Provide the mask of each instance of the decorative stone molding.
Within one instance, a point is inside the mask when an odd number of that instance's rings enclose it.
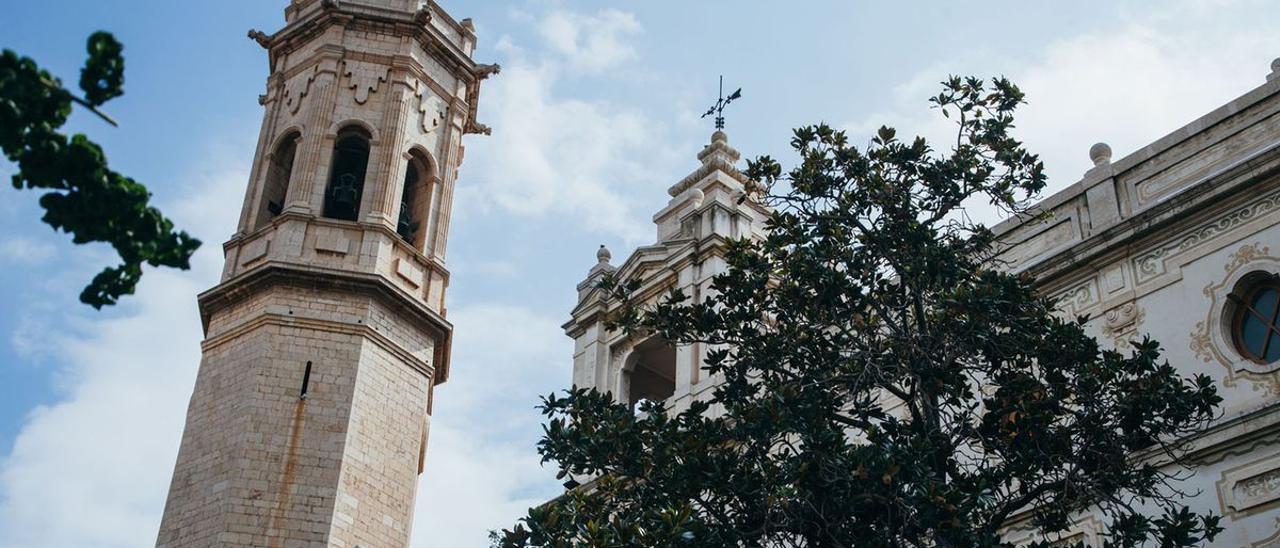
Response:
[[[1134,258],[1134,265],[1138,284],[1152,280],[1168,272],[1167,264],[1170,259],[1213,240],[1220,235],[1255,219],[1280,210],[1280,192],[1274,192],[1217,218],[1168,243]]]
[[[296,115],[301,107],[304,98],[309,94],[312,85],[319,73],[319,65],[317,64],[310,69],[305,71],[301,74],[295,76],[286,83],[284,93],[284,105],[290,115]]]
[[[1057,303],[1057,310],[1067,318],[1073,318],[1081,315],[1086,310],[1096,305],[1099,301],[1096,278],[1091,277],[1051,296],[1051,299]]]
[[[1275,532],[1271,535],[1250,545],[1250,548],[1280,548],[1280,518],[1276,518],[1274,528]]]
[[[735,164],[741,157],[740,153],[729,144],[727,135],[722,131],[716,131],[712,136],[712,142],[703,149],[697,156],[702,165],[673,186],[668,189],[668,194],[673,197],[679,196],[712,173],[718,171],[724,172],[744,186],[748,181],[746,175],[736,168]]]
[[[1267,457],[1224,471],[1216,484],[1223,514],[1238,518],[1250,515],[1261,510],[1262,505],[1270,506],[1280,499],[1280,454],[1273,454]]]
[[[1257,243],[1242,246],[1234,252],[1224,266],[1225,276],[1220,282],[1207,285],[1202,291],[1210,300],[1206,318],[1196,324],[1196,328],[1190,335],[1189,348],[1206,363],[1220,363],[1228,372],[1222,384],[1235,387],[1241,378],[1253,383],[1255,389],[1265,389],[1268,394],[1280,393],[1280,363],[1261,364],[1245,357],[1236,349],[1231,335],[1232,323],[1230,302],[1228,296],[1247,275],[1260,271],[1280,273],[1280,257],[1270,255],[1270,248]]]
[[[415,80],[413,85],[414,89],[414,95],[417,99],[417,105],[416,109],[419,120],[418,124],[422,133],[428,134],[436,130],[445,119],[447,112],[447,103],[432,93],[429,86],[420,80]]]
[[[270,245],[270,238],[259,238],[249,242],[241,248],[240,257],[240,265],[245,266],[264,258],[268,253]]]
[[[347,88],[353,90],[355,103],[362,105],[367,102],[371,94],[376,93],[383,83],[387,82],[391,69],[384,65],[378,65],[347,60],[344,62],[343,75],[347,80]]]
[[[1135,302],[1128,302],[1105,312],[1103,333],[1114,341],[1117,348],[1127,348],[1136,337],[1140,326],[1145,317],[1145,311]]]

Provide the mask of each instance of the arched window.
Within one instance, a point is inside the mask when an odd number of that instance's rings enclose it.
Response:
[[[354,221],[358,218],[370,151],[369,135],[358,127],[348,127],[339,132],[334,147],[331,172],[324,199],[323,216],[331,218]]]
[[[676,349],[662,338],[655,337],[638,344],[627,358],[623,369],[624,381],[623,392],[626,397],[626,402],[634,408],[642,400],[659,402],[667,400],[674,394],[676,386]]]
[[[296,153],[297,146],[300,135],[295,132],[284,137],[280,142],[270,158],[262,193],[262,197],[254,227],[258,228],[263,226],[283,211]]]
[[[1260,273],[1244,284],[1240,291],[1233,293],[1229,298],[1236,304],[1232,324],[1233,334],[1237,348],[1245,357],[1260,363],[1272,363],[1280,360],[1280,327],[1277,323],[1280,312],[1280,276]]]
[[[430,168],[430,161],[415,151],[411,156],[407,165],[398,216],[397,231],[404,240],[420,250],[425,250],[424,246],[432,192],[431,186],[433,175]]]

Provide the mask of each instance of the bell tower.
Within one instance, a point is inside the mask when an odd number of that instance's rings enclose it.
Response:
[[[445,296],[449,275],[444,262],[454,184],[463,155],[462,136],[489,131],[475,119],[481,81],[499,69],[472,61],[476,38],[470,20],[455,21],[431,0],[293,0],[285,10],[286,25],[273,35],[254,30],[248,34],[268,52],[270,65],[261,131],[237,232],[224,244],[225,264],[220,283],[198,297],[205,334],[202,356],[157,543],[163,547],[408,546],[418,477],[424,467],[434,387],[448,379],[451,326],[446,319]]]

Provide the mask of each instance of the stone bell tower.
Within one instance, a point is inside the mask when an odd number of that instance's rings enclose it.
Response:
[[[157,542],[157,546],[300,546],[391,547],[408,545],[418,477],[423,469],[434,387],[448,378],[451,326],[445,318],[445,293],[449,277],[444,261],[454,183],[463,156],[462,135],[489,131],[475,120],[480,82],[499,68],[472,61],[476,38],[470,20],[456,21],[430,0],[293,0],[285,10],[286,26],[274,34],[249,32],[270,56],[263,124],[237,232],[224,246],[226,261],[220,284],[198,297],[205,333],[202,358]]]

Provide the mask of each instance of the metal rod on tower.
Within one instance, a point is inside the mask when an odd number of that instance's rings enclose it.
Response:
[[[737,99],[741,98],[741,88],[737,89],[727,97],[724,96],[723,85],[723,74],[719,78],[718,100],[707,112],[702,115],[702,119],[715,114],[715,126],[717,130],[723,130],[725,125],[723,113],[724,109],[732,102]]]

